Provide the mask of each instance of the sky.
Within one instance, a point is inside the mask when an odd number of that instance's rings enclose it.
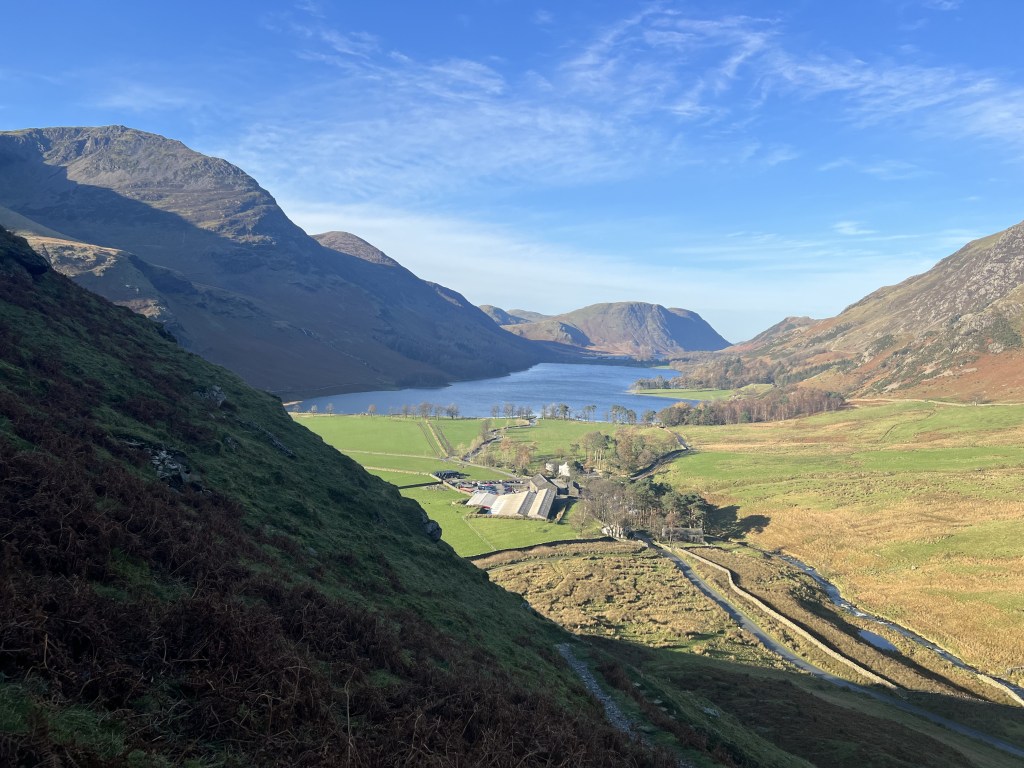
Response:
[[[428,0],[333,2],[325,0],[124,2],[54,0],[5,6],[0,66],[0,130],[63,125],[121,124],[180,140],[197,151],[225,158],[252,175],[308,233],[345,229],[367,239],[421,277],[459,290],[472,302],[555,314],[602,301],[645,301],[697,311],[731,342],[749,338],[789,315],[829,317],[876,289],[922,272],[973,239],[1024,220],[1024,62],[1019,43],[1024,7],[1018,0],[663,0]]]

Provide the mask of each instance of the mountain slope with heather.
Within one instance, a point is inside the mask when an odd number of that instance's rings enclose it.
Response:
[[[971,242],[927,271],[897,285],[881,288],[830,319],[789,318],[749,341],[734,346],[718,354],[696,358],[681,367],[685,378],[718,386],[731,386],[756,380],[801,381],[850,394],[875,395],[894,393],[904,396],[947,397],[969,400],[1018,400],[1024,398],[1024,380],[1019,374],[1024,358],[1024,222],[996,234]]]
[[[610,354],[645,359],[676,356],[693,350],[719,350],[729,343],[695,312],[640,302],[617,302],[596,304],[555,316],[547,316],[515,310],[508,312],[488,305],[485,310],[489,316],[509,331],[525,338]]]
[[[291,222],[269,194],[241,170],[227,162],[192,151],[177,141],[114,125],[101,128],[49,128],[0,133],[0,218],[52,258],[56,267],[102,295],[163,321],[185,347],[238,373],[252,385],[289,397],[415,385],[438,385],[456,379],[501,375],[551,357],[547,351],[501,330],[458,293],[421,280],[363,240],[346,233],[325,233],[318,242]]]
[[[529,611],[443,543],[419,507],[293,422],[274,397],[248,388],[236,376],[180,349],[158,326],[73,285],[19,240],[0,230],[0,609],[0,762],[6,765],[494,765],[671,765],[614,731],[552,648],[569,637]]]

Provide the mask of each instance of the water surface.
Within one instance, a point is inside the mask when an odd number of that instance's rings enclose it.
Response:
[[[612,406],[617,405],[635,411],[638,418],[647,410],[659,410],[676,401],[670,399],[630,394],[629,388],[638,378],[649,378],[665,370],[627,366],[542,363],[529,369],[498,378],[459,382],[441,388],[362,392],[320,397],[302,401],[297,410],[308,411],[314,405],[323,414],[331,404],[335,413],[344,414],[365,413],[372,404],[378,414],[400,413],[403,406],[411,406],[415,411],[422,402],[443,406],[456,405],[462,417],[490,417],[495,404],[503,409],[506,403],[530,407],[537,416],[545,405],[565,403],[574,414],[589,405],[595,405],[592,420],[607,420]]]

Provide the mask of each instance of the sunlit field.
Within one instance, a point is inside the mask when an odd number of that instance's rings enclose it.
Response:
[[[849,410],[785,422],[718,427],[686,427],[679,430],[698,452],[675,461],[659,478],[681,487],[694,488],[719,505],[735,505],[740,526],[749,528],[748,537],[762,547],[783,549],[809,562],[840,585],[847,597],[903,623],[992,672],[1020,680],[1024,646],[1024,504],[1024,406],[957,406],[918,402],[863,403]]]

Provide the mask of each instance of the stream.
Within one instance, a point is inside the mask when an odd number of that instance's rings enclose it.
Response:
[[[825,590],[831,600],[835,605],[854,616],[862,618],[889,629],[907,639],[935,653],[958,668],[980,675],[986,674],[944,649],[913,631],[891,621],[866,612],[842,597],[838,588],[826,579],[811,566],[792,556],[779,554],[773,555],[798,568],[808,575]],[[1024,698],[1024,688],[1007,680],[988,675],[987,676]]]

